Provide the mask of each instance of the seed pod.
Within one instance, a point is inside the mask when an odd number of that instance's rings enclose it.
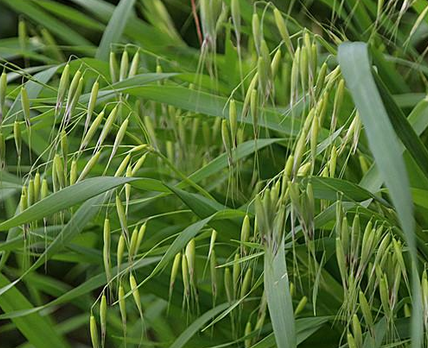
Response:
[[[342,220],[342,225],[340,231],[340,236],[344,252],[346,256],[348,254],[349,246],[349,228],[347,218],[345,215]]]
[[[18,25],[18,37],[19,45],[22,51],[24,51],[26,47],[26,44],[28,39],[27,34],[27,30],[25,21],[22,19],[20,19]]]
[[[411,316],[411,311],[410,306],[406,303],[404,306],[404,314],[405,318],[410,318]]]
[[[243,220],[243,223],[241,229],[241,243],[245,243],[248,242],[250,234],[250,221],[248,215],[246,215]],[[243,244],[241,244],[241,254],[243,254],[243,255],[247,253],[247,249],[245,245]]]
[[[90,334],[93,348],[99,348],[98,330],[95,318],[92,314],[90,317]]]
[[[101,345],[104,346],[105,339],[106,335],[106,331],[107,313],[107,302],[106,297],[103,293],[101,300],[100,307],[100,314],[101,334]]]
[[[404,273],[402,274],[406,274],[406,267],[403,256],[402,251],[402,245],[400,241],[398,241],[394,238],[392,239],[394,250],[394,254],[396,258],[401,270]]]
[[[315,165],[316,151],[318,143],[318,142],[319,120],[317,116],[315,115],[312,122],[310,143],[312,162],[312,167],[313,169]]]
[[[38,201],[40,197],[41,183],[40,173],[37,171],[34,178],[34,201],[36,202]]]
[[[181,258],[182,264],[182,276],[184,292],[185,297],[188,297],[190,294],[189,274],[187,258],[185,255]]]
[[[159,61],[156,66],[156,73],[159,74],[163,73],[163,71],[162,67],[159,63]]]
[[[231,3],[231,11],[232,19],[238,43],[239,43],[240,39],[241,27],[241,16],[239,0],[232,0]]]
[[[119,196],[120,195],[116,195],[115,202],[117,214],[119,218],[120,223],[122,230],[126,237],[127,235],[128,237],[128,230],[126,216],[125,211],[123,207],[122,202]]]
[[[314,42],[313,42],[310,48],[311,50],[311,55],[310,53],[311,61],[310,59],[311,79],[313,80],[317,72],[318,60],[318,48],[316,43]]]
[[[146,131],[149,137],[150,142],[156,147],[157,146],[156,135],[155,129],[151,118],[150,116],[144,116],[143,121]],[[180,131],[179,131],[181,135],[180,138],[184,140],[185,138],[184,133],[185,135],[184,129]],[[182,125],[183,119],[179,117],[179,126],[183,127],[183,123]]]
[[[376,254],[375,260],[375,264],[380,264],[383,262],[381,261],[384,256],[387,255],[391,246],[390,239],[390,235],[388,234],[386,234],[383,238],[380,244]]]
[[[122,322],[122,323],[125,328],[126,324],[126,311],[125,294],[124,289],[122,285],[120,285],[119,288],[118,292],[119,306]]]
[[[290,91],[290,101],[293,102],[298,101],[296,100],[298,93],[299,80],[300,62],[300,54],[301,50],[298,46],[295,52],[291,70],[290,83],[291,88]]]
[[[85,124],[84,133],[85,134],[87,129],[89,126],[94,109],[96,104],[99,88],[99,84],[98,80],[96,81],[95,81],[92,87],[88,104],[87,113]]]
[[[300,74],[301,84],[303,91],[306,91],[306,89],[308,85],[308,52],[306,48],[307,47],[302,47],[301,51],[300,52]]]
[[[121,81],[125,79],[127,74],[129,65],[129,61],[128,52],[125,50],[122,55],[121,59],[120,70],[119,81]]]
[[[328,67],[327,63],[324,62],[319,71],[316,83],[316,98],[318,99],[321,94],[321,92],[323,89],[325,85],[325,80]]]
[[[97,129],[101,123],[104,117],[104,109],[103,111],[99,113],[99,114],[92,123],[83,139],[81,143],[80,150],[80,151],[84,149],[89,143],[92,139]]]
[[[27,91],[24,85],[21,89],[21,101],[24,118],[26,123],[27,127],[30,127],[31,123],[30,122],[30,103]]]
[[[232,274],[233,272],[233,284],[234,294],[236,295],[237,293],[238,285],[240,277],[241,270],[241,266],[239,262],[239,255],[237,252],[234,257],[233,269]]]
[[[35,202],[35,195],[34,184],[34,180],[32,179],[29,180],[28,189],[28,205],[29,207],[33,205]]]
[[[245,336],[247,336],[251,334],[252,330],[252,326],[250,321],[248,321],[245,327],[244,337]],[[252,339],[250,338],[246,338],[244,344],[245,348],[248,348],[252,346]]]
[[[141,314],[142,312],[142,310],[140,296],[136,281],[133,275],[131,273],[130,275],[130,280],[129,278],[130,284],[130,286],[134,300],[138,309]]]
[[[147,223],[145,222],[140,228],[138,232],[137,242],[136,244],[136,248],[135,250],[137,253],[140,247],[145,234],[146,230]]]
[[[386,274],[385,274],[381,276],[379,283],[379,288],[381,303],[383,307],[385,314],[389,319],[392,315],[389,300],[389,294],[388,283],[386,278]]]
[[[27,209],[28,207],[28,197],[27,188],[25,185],[23,186],[22,187],[20,202],[20,211],[21,213]]]
[[[95,153],[85,166],[81,173],[76,182],[79,182],[83,180],[89,173],[97,163],[101,153],[101,151],[97,151],[99,152]]]
[[[281,60],[281,51],[282,50],[278,49],[275,54],[271,64],[271,75],[274,80],[276,76],[278,71]]]
[[[425,308],[424,309],[425,313],[427,311],[428,299],[428,283],[426,270],[425,270],[422,275],[422,277],[421,284],[422,282],[421,290],[423,302],[422,303]]]
[[[360,237],[361,231],[359,215],[355,214],[353,221],[352,227],[351,242],[351,250],[354,256],[355,261],[356,260],[358,256],[359,252],[360,242]]]
[[[78,88],[79,83],[82,76],[80,69],[78,70],[77,70],[70,84],[70,85],[67,97],[66,109],[68,113],[68,111]]]
[[[6,166],[6,146],[5,137],[1,131],[0,132],[0,170],[3,170]],[[0,125],[1,127],[1,122]]]
[[[360,291],[359,294],[359,298],[360,308],[362,313],[364,317],[365,322],[368,327],[372,327],[373,323],[373,318],[371,313],[371,309],[367,301],[366,297],[362,291]]]
[[[187,245],[185,251],[185,257],[186,257],[189,270],[190,278],[192,285],[195,285],[194,281],[195,273],[195,264],[196,266],[195,259],[195,240],[191,239]]]
[[[337,151],[335,146],[332,146],[329,163],[329,169],[330,177],[332,177],[332,179],[335,175],[337,159]]]
[[[258,80],[258,73],[256,72],[253,77],[246,92],[242,109],[241,117],[243,118],[247,115],[248,109],[250,105],[250,101],[252,92],[255,88]]]
[[[335,95],[333,107],[332,122],[332,128],[335,129],[339,112],[340,112],[341,107],[343,102],[344,96],[345,80],[341,79],[338,84]]]
[[[337,261],[339,268],[340,274],[343,282],[346,283],[347,275],[346,264],[346,260],[342,243],[339,237],[337,237],[336,240],[336,253]]]
[[[109,283],[111,279],[111,262],[110,258],[111,238],[111,233],[110,222],[108,218],[107,217],[104,221],[103,234],[103,259],[104,267],[106,275],[107,283]]]
[[[354,313],[352,320],[352,327],[353,335],[355,339],[355,344],[356,342],[357,347],[362,347],[363,343],[363,339],[361,327],[360,322],[357,315],[355,314]]]
[[[367,161],[363,155],[359,155],[359,157],[358,157],[361,169],[363,175],[366,174],[369,168]]]
[[[69,104],[69,100],[67,100],[66,111],[66,122],[67,124],[73,114],[80,97],[83,89],[83,85],[84,81],[83,77],[81,77],[78,82],[78,84],[75,90],[75,92],[72,99],[70,103]]]
[[[119,129],[114,142],[111,154],[108,161],[106,168],[107,169],[111,161],[115,155],[124,137],[128,126],[129,120],[129,118],[127,118],[122,124]]]
[[[245,274],[240,291],[240,297],[241,299],[245,297],[248,293],[250,289],[251,285],[252,275],[252,269],[250,268],[249,267]]]
[[[305,307],[307,303],[307,297],[305,296],[303,296],[301,300],[299,302],[295,310],[295,314],[296,316],[300,313],[302,312]]]
[[[290,282],[289,285],[290,290],[289,288],[290,295],[292,297],[294,297],[295,291],[295,287],[293,282]]]
[[[317,108],[317,114],[319,118],[319,122],[320,128],[323,124],[326,113],[328,103],[329,93],[327,92],[325,92],[320,102],[318,103]]]
[[[139,229],[135,228],[132,233],[131,238],[129,249],[129,256],[130,262],[134,257],[136,250],[136,246],[138,235],[138,230]]]
[[[58,111],[61,107],[64,100],[65,94],[68,88],[69,84],[69,77],[70,71],[69,73],[70,67],[68,63],[65,66],[61,76],[58,89],[56,105],[56,110]]]
[[[137,73],[138,71],[139,59],[140,57],[139,50],[137,50],[133,57],[129,71],[128,77],[130,78],[134,77]]]
[[[125,189],[125,216],[128,216],[128,212],[130,199],[131,195],[131,186],[128,182],[124,185]],[[126,177],[128,178],[132,177],[132,170],[130,166],[129,165],[126,171]]]
[[[67,134],[64,128],[61,132],[60,137],[61,149],[62,157],[63,155],[65,166],[67,162],[68,150],[68,143]]]
[[[169,295],[171,298],[173,288],[175,283],[176,277],[177,276],[180,265],[181,257],[181,253],[177,253],[174,258],[174,259],[171,271],[170,280],[170,288]]]
[[[268,64],[265,60],[261,55],[258,60],[257,69],[259,85],[262,95],[267,96],[269,92],[269,85],[270,75],[269,77],[270,69],[270,61]]]
[[[236,137],[238,125],[237,118],[237,113],[235,101],[233,99],[230,101],[229,108],[229,116],[230,128],[231,136],[233,147],[237,146],[236,145]]]
[[[222,128],[221,126],[223,144],[225,149],[228,154],[228,155],[230,159],[230,152],[232,147],[231,144],[231,140],[229,134],[229,132],[226,119],[225,121],[224,119],[222,122]]]
[[[290,155],[287,159],[284,167],[282,181],[282,194],[284,197],[285,193],[286,188],[287,190],[288,184],[288,183],[291,179],[292,171],[294,160],[294,156]]]
[[[217,231],[214,229],[213,229],[211,234],[209,250],[208,255],[208,257],[209,259],[212,252],[214,249],[215,243],[217,236]]]
[[[46,179],[45,178],[42,180],[41,191],[41,198],[42,200],[48,196],[49,195],[48,184]]]
[[[121,234],[119,238],[119,239],[117,247],[117,268],[119,274],[120,270],[122,264],[123,256],[125,248],[125,239],[123,234]]]
[[[70,185],[74,185],[76,183],[77,177],[77,164],[76,160],[72,160],[71,164],[70,173]]]
[[[7,89],[7,74],[3,71],[0,78],[0,125],[1,125],[5,111],[5,104]]]
[[[252,31],[255,47],[258,53],[260,53],[261,39],[262,41],[260,26],[260,21],[258,16],[257,13],[253,13],[252,20]]]
[[[119,70],[117,61],[115,53],[112,50],[110,53],[109,60],[110,78],[111,76],[112,83],[116,83],[118,80],[118,70]]]
[[[225,268],[224,279],[224,283],[226,295],[227,298],[229,303],[232,303],[234,297],[233,294],[233,281],[229,266]]]
[[[131,156],[129,153],[122,161],[115,173],[114,176],[117,177],[121,176],[123,172],[128,165],[130,161],[131,157]]]
[[[132,172],[132,176],[135,176],[140,168],[141,168],[145,161],[147,157],[147,153],[143,155],[139,158],[139,159],[135,164],[132,169],[131,174]]]
[[[351,333],[348,333],[347,336],[348,347],[351,348],[357,348],[357,346],[354,338]]]
[[[210,257],[210,271],[212,290],[213,298],[215,299],[217,296],[217,261],[215,251],[214,249]]]
[[[250,103],[250,107],[252,119],[254,133],[256,137],[256,135],[258,132],[258,94],[256,89],[253,89],[251,92]]]
[[[294,153],[293,174],[296,175],[301,164],[303,155],[305,150],[306,139],[306,135],[303,131],[300,135],[295,148]]]
[[[118,106],[115,106],[112,110],[107,118],[103,128],[102,129],[100,136],[97,142],[97,148],[101,147],[105,139],[109,133],[116,119],[118,112]]]
[[[275,22],[282,39],[285,43],[290,53],[291,54],[293,50],[292,45],[288,31],[283,18],[280,12],[276,7],[274,10],[274,16]]]
[[[59,155],[57,154],[55,154],[53,161],[55,175],[58,182],[59,182],[60,188],[64,188],[65,186],[65,175],[64,170],[63,163]]]
[[[371,220],[370,220],[366,226],[363,236],[361,254],[361,263],[364,264],[369,258],[371,254],[372,250],[372,244],[374,236],[374,233]]]

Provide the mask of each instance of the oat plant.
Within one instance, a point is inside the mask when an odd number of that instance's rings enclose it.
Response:
[[[258,348],[335,347],[347,348],[428,347],[428,137],[428,62],[427,58],[428,6],[427,0],[325,0],[321,1],[181,0],[97,0],[0,0],[0,11],[16,21],[16,37],[0,38],[0,347],[71,347]]]

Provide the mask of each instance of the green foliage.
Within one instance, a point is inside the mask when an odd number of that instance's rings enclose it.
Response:
[[[0,39],[0,324],[1,347],[232,347],[259,348],[332,347],[367,348],[428,346],[427,214],[428,204],[428,156],[426,130],[428,121],[426,42],[428,1],[346,1],[254,2],[250,0],[206,0],[182,2],[173,0],[120,0],[116,6],[104,0],[75,0],[65,3],[52,0],[0,0],[0,6],[18,15],[17,37]]]

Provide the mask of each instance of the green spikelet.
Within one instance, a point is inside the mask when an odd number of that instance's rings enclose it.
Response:
[[[104,347],[105,345],[106,330],[107,326],[106,324],[107,322],[107,302],[106,297],[103,293],[101,300],[100,307],[100,314],[101,334],[101,346]]]
[[[101,347],[99,345],[98,331],[95,317],[92,314],[90,317],[90,334],[92,345],[93,348],[97,348]]]
[[[224,284],[226,295],[227,298],[229,303],[232,303],[234,297],[233,294],[233,284],[232,275],[229,267],[227,267],[225,268],[224,279]]]

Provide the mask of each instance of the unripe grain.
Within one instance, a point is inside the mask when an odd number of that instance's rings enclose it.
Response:
[[[130,280],[129,278],[130,284],[130,286],[134,300],[138,309],[141,314],[142,312],[142,310],[140,296],[136,281],[133,275],[131,273],[130,275]]]
[[[82,171],[76,182],[79,182],[83,180],[89,173],[97,163],[101,153],[101,151],[97,151],[99,152],[95,153],[85,166]]]
[[[93,348],[99,348],[98,330],[95,318],[92,314],[90,317],[90,332],[91,340]]]

